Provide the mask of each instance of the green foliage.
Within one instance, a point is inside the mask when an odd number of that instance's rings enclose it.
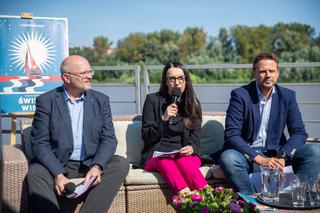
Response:
[[[244,63],[249,63],[251,62],[254,55],[261,51],[266,51],[271,50],[270,46],[270,42],[271,30],[270,28],[263,25],[261,25],[257,27],[250,27],[238,25],[236,26],[231,28],[232,37],[234,38],[236,51],[241,57],[241,62]]]
[[[316,68],[299,68],[301,69],[295,68],[291,68],[281,69],[280,72],[279,79],[278,81],[282,83],[284,82],[288,82],[305,83],[305,82],[314,83],[318,82],[319,84],[320,74],[320,68],[318,67]]]
[[[199,54],[206,44],[206,35],[202,28],[187,28],[183,33],[178,40],[179,52],[179,56],[182,61],[185,61],[189,55],[193,54],[195,55]]]
[[[251,77],[251,71],[250,71],[246,69],[239,69],[235,70],[231,69],[216,69],[214,70],[207,69],[203,70],[192,70],[192,75],[196,76],[191,81],[195,84],[199,84],[220,83],[245,83],[249,82],[252,78]]]
[[[171,60],[173,60],[177,59],[178,55],[178,48],[177,44],[176,44],[179,37],[179,34],[170,30],[161,30],[160,32],[148,33],[141,48],[140,49],[141,54],[145,55],[145,60],[142,62],[147,62],[150,64],[164,64]]]
[[[159,84],[161,80],[162,71],[154,71],[149,73],[149,77],[150,83],[157,84]]]
[[[136,63],[144,60],[144,55],[139,51],[142,47],[145,38],[144,34],[140,33],[133,33],[124,39],[119,41],[118,43],[118,47],[115,52],[116,56],[121,60],[123,61],[127,61],[129,63]]]
[[[107,60],[108,60],[108,50],[111,48],[112,42],[109,42],[108,38],[101,36],[99,36],[94,39],[93,50],[93,57],[91,60],[93,65],[105,65]]]
[[[237,54],[234,48],[233,47],[233,41],[232,37],[225,28],[221,28],[219,34],[219,40],[221,48],[221,55],[223,59],[223,62],[228,63],[233,62],[240,61],[240,58],[237,59]]]
[[[315,36],[315,29],[308,25],[297,23],[279,23],[271,27],[263,25],[252,27],[241,25],[234,26],[229,29],[221,28],[217,37],[210,35],[207,36],[203,29],[198,27],[187,28],[181,33],[167,29],[163,29],[158,32],[144,33],[131,33],[126,37],[117,42],[116,47],[112,48],[112,44],[107,37],[99,36],[93,39],[93,47],[70,47],[69,51],[70,55],[75,54],[81,55],[87,58],[92,65],[153,65],[164,64],[173,60],[188,64],[247,63],[251,63],[255,54],[261,51],[271,51],[277,54],[281,62],[320,62],[320,35]],[[193,83],[226,83],[230,82],[241,83],[247,82],[251,80],[251,71],[238,69],[234,70],[222,69],[217,70],[203,70],[193,71]],[[280,82],[320,82],[319,72],[319,68],[305,68],[303,69],[288,69],[281,71]],[[94,76],[94,80],[101,82],[117,81],[131,82],[133,78],[133,73],[113,72],[99,72]],[[149,74],[151,82],[156,83],[160,82],[161,72],[153,72]]]

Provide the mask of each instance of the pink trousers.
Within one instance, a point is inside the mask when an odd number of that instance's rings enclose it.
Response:
[[[145,170],[151,172],[159,172],[162,177],[166,182],[172,191],[176,193],[185,188],[188,187],[192,190],[199,190],[203,188],[207,183],[204,177],[199,169],[201,165],[201,159],[196,155],[194,156],[189,156],[170,158],[171,157],[166,158],[162,158],[158,157],[152,158],[147,161],[144,167]]]

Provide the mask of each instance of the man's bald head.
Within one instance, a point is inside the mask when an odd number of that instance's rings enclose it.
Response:
[[[77,66],[80,66],[82,64],[89,64],[88,60],[85,58],[79,55],[73,55],[66,57],[62,62],[60,67],[60,71],[61,75],[68,72],[72,72],[77,69]]]
[[[93,72],[89,63],[88,60],[81,56],[77,55],[73,55],[65,58],[61,64],[60,68],[61,76],[62,79],[64,83],[64,87],[67,91],[70,96],[75,98],[80,97],[83,92],[88,90],[91,89],[91,84],[90,82],[92,78]]]

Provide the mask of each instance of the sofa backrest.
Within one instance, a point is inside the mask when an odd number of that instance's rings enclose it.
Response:
[[[141,138],[141,116],[135,115],[131,116],[114,116],[113,123],[114,123],[115,133],[118,140],[118,144],[116,154],[120,155],[128,159],[129,162],[133,164],[140,165],[141,163],[141,152],[143,148],[144,144],[143,140]],[[200,150],[202,154],[209,155],[214,153],[222,149],[224,142],[225,112],[203,112],[203,118],[201,136],[201,145]]]
[[[144,143],[141,138],[141,115],[128,115],[126,116],[113,116],[113,122],[115,130],[115,134],[118,141],[118,145],[116,150],[116,154],[125,157],[132,164],[141,165],[141,153]],[[203,112],[203,118],[201,136],[201,145],[200,150],[202,154],[209,155],[221,150],[224,142],[225,113],[226,112]],[[32,119],[21,119],[22,145],[24,150],[28,160],[29,160],[33,157],[31,149],[30,139]]]
[[[144,143],[141,138],[141,115],[130,115],[126,116],[114,116],[113,121],[115,132],[116,137],[118,141],[117,149],[116,150],[116,154],[125,157],[129,162],[133,164],[140,165],[141,163],[141,153]]]

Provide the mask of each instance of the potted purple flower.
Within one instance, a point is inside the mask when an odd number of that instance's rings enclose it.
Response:
[[[211,186],[206,186],[201,190],[197,190],[187,193],[176,195],[173,199],[173,203],[176,210],[180,212],[193,213],[212,213],[210,212],[219,213],[246,213],[250,211],[246,206],[245,202],[241,200],[234,199],[233,194],[234,196],[233,190],[229,188],[217,187],[213,189]]]

